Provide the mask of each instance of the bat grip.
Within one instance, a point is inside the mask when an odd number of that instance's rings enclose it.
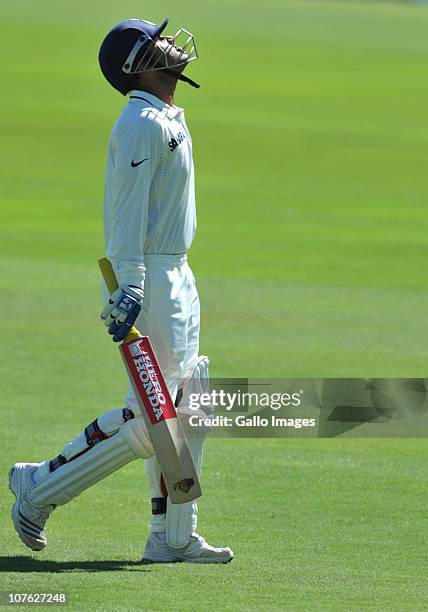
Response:
[[[99,267],[105,282],[108,290],[111,295],[119,286],[116,276],[111,263],[108,259],[104,257],[98,260]],[[125,342],[135,340],[141,338],[142,336],[135,326],[132,326],[130,330],[124,340]]]
[[[111,295],[118,287],[118,282],[114,271],[110,261],[105,257],[98,260],[99,267],[100,269],[108,290]]]

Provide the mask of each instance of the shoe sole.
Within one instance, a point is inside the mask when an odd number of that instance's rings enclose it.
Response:
[[[165,557],[153,558],[143,557],[141,560],[142,564],[161,564],[184,563],[211,564],[225,564],[229,563],[234,559],[233,554],[229,559],[223,560],[209,560],[205,558],[201,558],[191,559],[192,558],[180,559],[176,558],[170,559],[171,558],[166,559]]]
[[[29,538],[29,539],[20,532],[19,510],[21,495],[21,479],[19,471],[13,466],[9,471],[8,478],[9,488],[16,500],[11,512],[11,516],[16,532],[23,543],[29,548],[34,551],[38,551],[43,550],[47,545]]]

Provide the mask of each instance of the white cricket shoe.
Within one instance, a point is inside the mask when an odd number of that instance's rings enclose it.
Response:
[[[48,506],[42,509],[37,508],[29,501],[28,497],[29,491],[34,484],[31,479],[32,472],[37,468],[39,464],[33,463],[16,463],[11,469],[9,473],[9,487],[16,499],[11,514],[15,529],[23,543],[32,550],[37,551],[41,550],[47,546],[47,540],[45,530],[45,524],[50,512],[54,509],[54,506]]]
[[[181,548],[173,548],[169,547],[166,541],[164,533],[151,533],[148,538],[142,561],[146,563],[172,563],[177,562],[200,563],[227,563],[233,560],[233,552],[229,547],[223,548],[215,548],[206,543],[205,539],[194,532],[190,537],[189,543],[185,546]]]

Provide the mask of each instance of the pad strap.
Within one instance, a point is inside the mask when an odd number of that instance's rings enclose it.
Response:
[[[87,443],[88,449],[92,447],[102,441],[108,438],[107,434],[103,432],[100,428],[96,419],[85,428],[84,433]]]
[[[50,472],[54,472],[59,467],[67,462],[66,458],[62,455],[60,454],[50,461],[49,462],[49,470]]]
[[[151,500],[152,514],[154,515],[161,514],[165,514],[167,509],[167,498],[165,497],[160,497],[156,498],[152,498]]]

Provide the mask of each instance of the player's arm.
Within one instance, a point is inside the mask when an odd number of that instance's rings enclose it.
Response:
[[[101,315],[114,341],[121,341],[134,323],[140,311],[144,295],[144,247],[147,231],[149,199],[151,184],[159,163],[159,154],[162,137],[161,128],[153,121],[142,119],[137,123],[126,126],[113,136],[112,143],[110,171],[112,175],[108,185],[112,192],[108,194],[108,207],[105,211],[106,239],[106,253],[112,264],[120,286],[110,298]]]

